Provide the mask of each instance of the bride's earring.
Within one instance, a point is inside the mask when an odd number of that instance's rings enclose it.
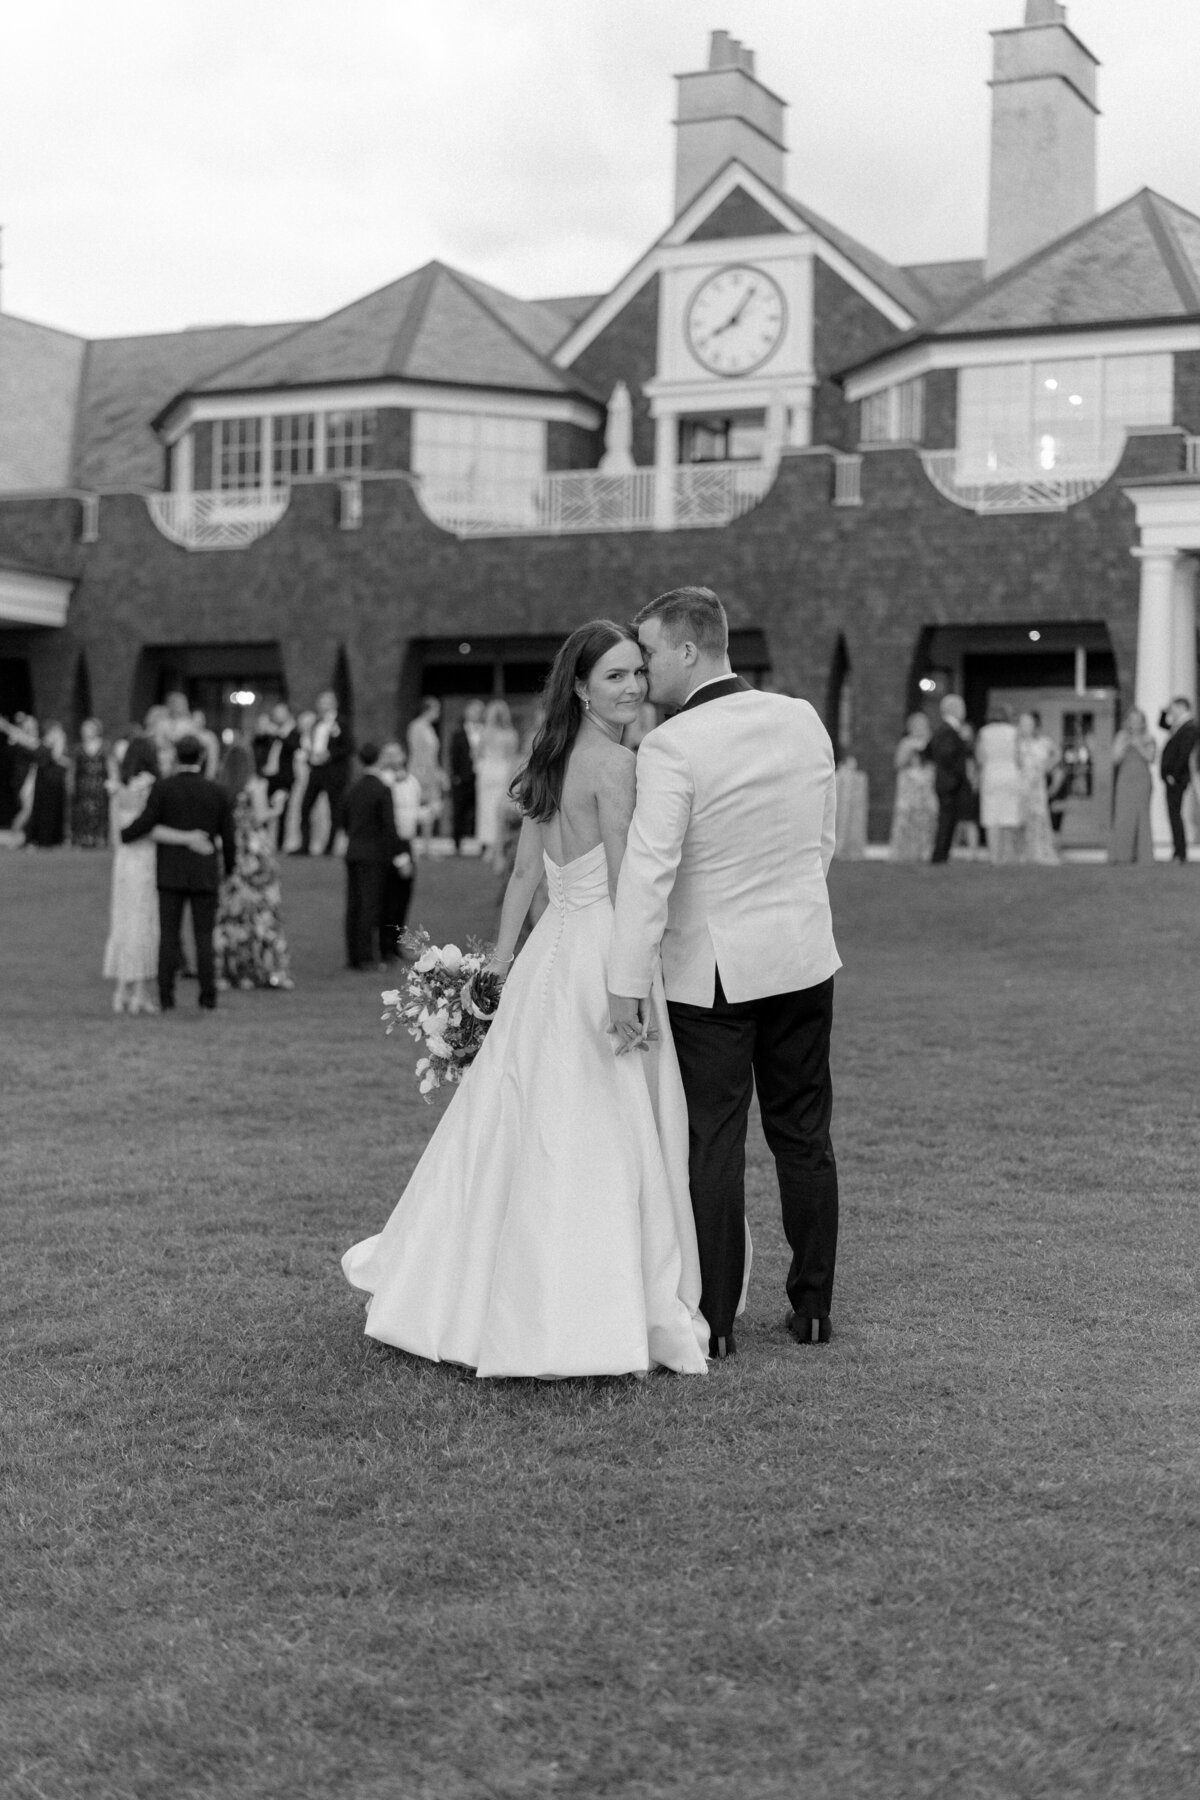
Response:
[[[585,713],[590,711],[590,702],[586,694],[582,694],[578,696]]]

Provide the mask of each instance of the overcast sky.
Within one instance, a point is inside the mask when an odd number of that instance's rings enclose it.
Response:
[[[991,30],[1021,23],[1025,0],[338,0],[8,0],[0,61],[0,205],[5,310],[92,336],[175,329],[191,324],[319,317],[436,256],[523,296],[605,291],[671,218],[675,73],[705,66],[709,30],[724,26],[757,51],[759,76],[788,102],[789,187],[797,196],[896,262],[979,255],[983,244]],[[1100,59],[1100,207],[1148,185],[1200,213],[1200,0],[1071,0],[1068,23]]]

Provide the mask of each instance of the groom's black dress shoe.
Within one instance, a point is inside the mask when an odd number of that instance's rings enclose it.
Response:
[[[832,1334],[830,1315],[811,1315],[790,1310],[785,1319],[786,1329],[797,1342],[806,1345],[813,1343],[825,1344],[830,1342]]]
[[[737,1354],[737,1348],[733,1335],[729,1334],[724,1336],[711,1335],[709,1341],[708,1356],[710,1360],[722,1360]]]

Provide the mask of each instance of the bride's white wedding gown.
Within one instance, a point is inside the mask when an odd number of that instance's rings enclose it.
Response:
[[[700,1273],[688,1187],[686,1106],[660,982],[652,999],[658,1036],[650,1051],[614,1056],[607,1028],[607,967],[612,918],[604,847],[599,846],[561,867],[545,856],[550,903],[514,964],[495,1021],[383,1231],[348,1250],[342,1264],[350,1284],[370,1292],[366,1334],[420,1356],[471,1366],[481,1376],[563,1377],[641,1372],[656,1363],[681,1372],[705,1373],[709,1330],[699,1311]]]

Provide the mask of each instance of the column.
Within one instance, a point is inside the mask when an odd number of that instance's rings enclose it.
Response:
[[[1194,557],[1181,554],[1175,569],[1174,590],[1171,694],[1189,699],[1194,712],[1197,704],[1196,586],[1197,564]]]
[[[194,440],[190,426],[175,442],[172,447],[171,464],[171,488],[174,493],[191,493],[194,486],[193,448]]]
[[[1178,553],[1175,549],[1134,547],[1132,553],[1141,564],[1141,576],[1134,700],[1161,744],[1165,735],[1158,727],[1159,714],[1172,697],[1175,668],[1176,572]],[[1164,793],[1156,771],[1152,804],[1152,828],[1156,844],[1170,844],[1170,835]]]
[[[655,499],[654,524],[656,529],[669,530],[675,527],[675,477],[677,464],[678,420],[674,413],[659,413],[655,419]]]

